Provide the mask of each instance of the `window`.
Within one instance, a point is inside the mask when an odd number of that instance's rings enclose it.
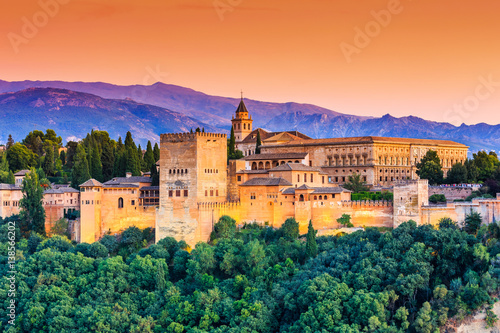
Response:
[[[118,200],[118,208],[123,208],[123,198],[120,197]]]
[[[188,190],[184,190],[184,197],[187,197],[188,195]]]
[[[308,174],[304,173],[304,182],[307,182],[307,175]]]
[[[209,191],[205,190],[205,196],[208,196],[208,192]]]
[[[314,200],[318,200],[317,196],[314,196]]]
[[[313,174],[311,173],[310,177],[310,181],[313,182]]]
[[[181,191],[180,190],[176,190],[176,197],[180,197]]]
[[[299,199],[299,201],[304,201],[304,198],[303,194],[300,194]]]
[[[134,206],[135,204],[135,200],[131,200],[131,205]]]
[[[171,197],[173,196],[173,191],[171,190],[168,191],[168,196]]]
[[[217,189],[216,192],[216,196],[219,196],[219,193]]]
[[[212,188],[210,191],[210,196],[212,197],[214,194],[214,192]]]
[[[322,176],[322,181],[323,185],[325,182],[325,178],[326,177]]]
[[[255,193],[250,193],[250,199],[254,200],[255,198],[256,200],[256,196]]]
[[[237,176],[237,180],[240,181],[241,181],[241,176]]]
[[[300,182],[300,175],[297,175],[297,182]]]

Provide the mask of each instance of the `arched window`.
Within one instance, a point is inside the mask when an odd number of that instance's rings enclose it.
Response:
[[[314,200],[317,200],[318,199],[317,196],[314,196]]]
[[[253,161],[251,169],[253,170],[257,170],[257,164],[258,163],[254,162]]]
[[[297,175],[297,182],[300,182],[300,175]]]
[[[268,160],[265,164],[265,168],[266,170],[271,168],[270,162]]]
[[[243,124],[243,129],[246,129],[246,124]]]
[[[263,162],[259,162],[258,168],[259,170],[263,170],[264,169],[264,165]]]
[[[304,201],[304,198],[303,194],[300,194],[299,199],[299,201]]]
[[[310,177],[310,181],[313,182],[313,174],[311,173]]]
[[[307,182],[307,175],[308,174],[304,173],[304,182]]]
[[[118,208],[123,208],[123,202],[124,204],[123,198],[120,197],[118,200]]]

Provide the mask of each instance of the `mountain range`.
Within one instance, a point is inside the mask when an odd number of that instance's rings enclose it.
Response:
[[[66,140],[81,138],[92,129],[107,130],[112,138],[125,135],[126,130],[130,130],[138,142],[142,143],[148,140],[157,141],[161,133],[188,131],[192,128],[203,127],[208,131],[229,132],[232,117],[240,99],[208,95],[191,89],[170,84],[158,83],[149,86],[145,85],[122,86],[98,82],[93,83],[56,81],[26,81],[10,82],[0,80],[0,142],[5,142],[9,133],[16,139],[22,139],[30,130],[52,128]],[[500,150],[500,125],[477,124],[456,126],[446,123],[429,121],[413,116],[397,118],[387,114],[382,117],[367,117],[345,114],[310,104],[263,102],[244,98],[245,103],[254,121],[254,128],[261,127],[271,131],[298,130],[314,138],[361,136],[371,135],[376,136],[405,137],[452,140],[469,145],[472,150]]]

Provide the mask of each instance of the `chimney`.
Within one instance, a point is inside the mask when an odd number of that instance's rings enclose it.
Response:
[[[132,175],[132,173],[130,172],[126,172],[126,178],[130,178]]]

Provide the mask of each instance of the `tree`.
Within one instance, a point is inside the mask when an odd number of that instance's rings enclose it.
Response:
[[[43,207],[43,193],[44,191],[39,181],[38,175],[35,169],[33,167],[23,180],[21,188],[24,197],[19,201],[20,210],[20,219],[26,236],[31,230],[41,235],[45,236],[45,211]]]
[[[60,155],[59,153],[59,158],[61,161],[63,166],[64,165],[66,164],[66,154],[65,150],[61,150]]]
[[[71,238],[71,236],[68,229],[69,225],[68,221],[66,218],[62,218],[57,220],[51,228],[51,234],[54,235],[62,235]]]
[[[91,177],[101,182],[104,180],[103,177],[103,169],[101,161],[101,156],[99,152],[99,149],[96,145],[92,150],[91,168],[90,169]]]
[[[439,229],[448,228],[458,230],[458,226],[456,222],[455,222],[450,218],[444,217],[439,220]]]
[[[312,220],[309,221],[309,222],[306,245],[306,257],[311,258],[313,258],[317,256],[318,250],[316,240],[316,232],[313,227],[312,224]]]
[[[126,172],[131,172],[133,176],[139,176],[141,175],[140,170],[140,161],[138,160],[137,151],[132,147],[128,147],[126,151]]]
[[[24,145],[20,143],[15,143],[7,152],[7,159],[11,170],[16,171],[31,168],[29,167],[35,166],[35,154],[29,149]]]
[[[466,231],[471,234],[476,234],[480,227],[482,222],[482,218],[480,213],[476,212],[471,212],[470,214],[466,215],[464,222]]]
[[[455,184],[466,183],[467,181],[467,168],[464,164],[460,163],[455,163],[452,167],[448,172],[447,174],[446,181],[448,184]]]
[[[146,170],[146,171],[150,169],[152,165],[154,165],[156,164],[156,160],[155,160],[151,142],[148,139],[147,147],[146,151],[144,155],[144,162],[147,169]]]
[[[151,167],[150,171],[151,175],[151,186],[159,186],[159,178],[160,176],[156,166],[156,164],[152,164]]]
[[[299,225],[297,221],[293,217],[291,218],[287,218],[283,224],[280,229],[282,232],[285,238],[289,240],[294,240],[298,238],[299,234]]]
[[[474,161],[475,160],[467,159],[464,163],[465,168],[466,166],[467,172],[467,182],[470,183],[476,183],[479,175],[478,169]]]
[[[235,138],[234,129],[232,126],[231,129],[229,143],[228,148],[229,150],[227,155],[232,157],[234,154],[236,149],[235,146]]]
[[[211,236],[211,240],[227,238],[230,239],[234,237],[236,230],[236,221],[229,216],[225,215],[221,217],[220,217],[218,221],[214,226],[214,230]]]
[[[336,220],[339,224],[343,225],[343,226],[348,228],[353,227],[353,224],[349,221],[351,220],[351,216],[348,214],[343,214],[341,217]]]
[[[436,204],[437,203],[446,203],[447,199],[446,199],[445,195],[441,194],[434,194],[429,197],[429,202]]]
[[[156,142],[153,149],[153,153],[155,161],[155,163],[160,160],[160,150],[157,142]]]
[[[443,174],[442,167],[439,156],[438,156],[437,152],[433,150],[429,150],[426,154],[417,165],[417,173],[421,179],[428,179],[430,184],[437,184],[442,183],[443,179]]]
[[[166,284],[166,277],[165,270],[167,269],[163,261],[159,260],[157,263],[156,285],[156,290],[161,291],[165,290]]]
[[[260,154],[260,148],[262,144],[261,139],[260,132],[258,129],[257,134],[257,138],[256,145],[255,154]]]
[[[71,186],[76,189],[78,189],[80,184],[84,183],[86,181],[91,178],[90,176],[88,163],[84,147],[81,144],[77,146],[76,153],[74,159],[74,164],[72,170],[72,175]]]
[[[42,168],[47,175],[51,176],[55,174],[54,170],[54,150],[53,146],[47,146],[45,150],[45,156],[42,164]]]
[[[6,150],[8,150],[14,145],[15,141],[13,139],[11,134],[9,134],[6,146]]]
[[[368,191],[368,187],[366,186],[366,182],[361,179],[361,175],[359,173],[355,173],[353,174],[348,176],[348,181],[342,186],[345,188],[356,193],[358,193]]]

